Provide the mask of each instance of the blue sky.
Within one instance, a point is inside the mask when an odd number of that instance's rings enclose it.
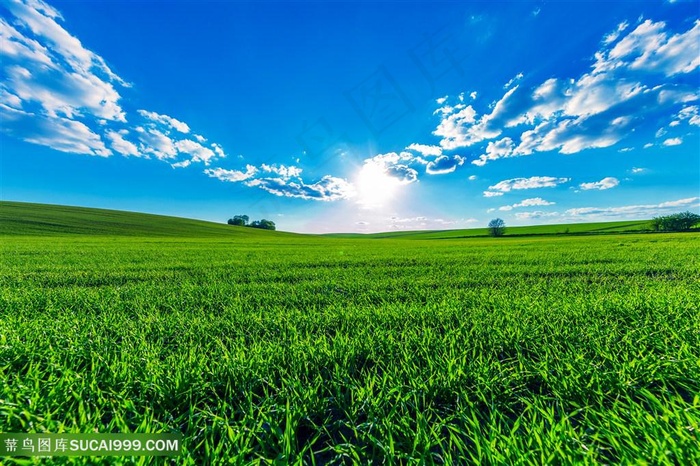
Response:
[[[0,2],[1,70],[0,90],[2,199],[111,208],[183,216],[223,222],[237,213],[275,221],[280,229],[299,232],[374,231],[481,227],[497,216],[510,225],[638,219],[687,210],[697,212],[700,205],[700,12],[699,2],[355,2],[103,2],[6,0]]]

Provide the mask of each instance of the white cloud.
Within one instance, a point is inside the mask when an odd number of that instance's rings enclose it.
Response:
[[[509,192],[513,190],[533,189],[547,187],[555,187],[566,182],[570,181],[570,178],[561,178],[541,176],[535,176],[528,178],[517,178],[505,180],[489,187],[487,192],[493,193],[489,195],[484,193],[487,198],[496,195],[501,195],[496,193],[500,193]]]
[[[178,152],[190,155],[191,157],[190,162],[202,162],[206,165],[209,165],[212,159],[216,157],[215,153],[210,149],[201,145],[200,143],[190,140],[181,140],[174,143],[174,145]]]
[[[447,101],[448,97],[449,96],[446,96],[436,99],[436,103],[439,105],[442,105]]]
[[[393,216],[388,219],[388,223],[391,229],[396,230],[429,229],[442,229],[450,227],[453,228],[456,226],[477,223],[478,219],[470,218],[454,219],[432,218],[424,216],[405,217]]]
[[[303,169],[294,166],[290,166],[271,164],[273,165],[262,164],[260,167],[261,170],[267,173],[273,173],[285,179],[292,177],[299,177]]]
[[[688,124],[696,126],[700,126],[700,108],[696,105],[691,106],[686,106],[680,110],[677,116],[678,119],[671,123],[672,126],[674,123],[679,123],[682,121],[688,121]]]
[[[679,137],[675,137],[677,138],[669,138],[665,140],[661,143],[665,146],[676,146],[682,144],[683,140]]]
[[[141,156],[136,145],[130,141],[128,141],[123,137],[130,133],[126,130],[116,131],[108,130],[104,135],[111,141],[110,146],[117,152],[126,156]]]
[[[440,122],[433,134],[441,137],[440,146],[447,151],[470,146],[485,141],[489,141],[484,153],[471,163],[482,165],[495,159],[556,150],[563,154],[573,154],[589,149],[610,147],[618,143],[648,119],[647,114],[657,119],[661,113],[672,111],[679,103],[688,103],[700,99],[697,89],[684,78],[674,80],[674,76],[695,72],[700,64],[700,21],[696,21],[690,30],[678,33],[670,32],[665,23],[646,20],[631,31],[625,21],[604,38],[589,71],[574,79],[551,78],[530,90],[512,80],[502,98],[492,104],[492,113],[479,116],[472,106],[456,111],[454,107],[446,106],[439,110]],[[694,120],[690,115],[688,123],[700,125],[700,115]],[[505,131],[515,132],[495,141]]]
[[[438,156],[442,155],[442,148],[439,146],[412,143],[405,149],[409,150],[413,150],[420,153],[424,156]]]
[[[636,174],[645,172],[647,170],[644,168],[638,167],[634,167],[631,169],[631,173]]]
[[[212,143],[211,146],[214,151],[217,155],[217,156],[221,158],[225,158],[227,156],[226,155],[223,149],[220,145],[216,143]],[[195,134],[195,138],[200,142],[204,142],[206,140],[200,136],[198,137]]]
[[[624,21],[618,25],[617,29],[604,37],[603,43],[607,45],[617,40],[621,33],[626,30],[629,25],[629,22]]]
[[[624,44],[622,57],[634,60],[629,67],[633,69],[652,69],[660,71],[670,76],[680,73],[688,73],[696,69],[700,64],[700,20],[696,20],[693,28],[684,33],[671,36],[663,30],[665,26],[664,22],[656,23],[647,20],[637,27],[634,32],[617,45],[621,45],[625,40],[629,40],[632,44]]]
[[[206,138],[203,136],[198,134],[194,134],[193,136],[198,142],[202,143],[206,142]]]
[[[627,218],[639,218],[662,214],[672,209],[681,208],[697,207],[699,204],[700,197],[692,197],[677,200],[664,202],[657,204],[652,204],[632,205],[613,207],[588,207],[568,209],[564,214],[575,220],[583,219],[616,217]]]
[[[523,220],[534,219],[559,216],[558,212],[531,211],[533,212],[521,212],[515,213],[515,218]]]
[[[0,20],[0,37],[3,45],[0,51],[3,57],[3,68],[7,76],[3,86],[23,101],[37,103],[48,117],[66,117],[72,119],[86,112],[97,117],[112,121],[125,122],[125,114],[119,104],[120,96],[113,84],[127,87],[127,83],[109,69],[102,58],[83,47],[77,39],[66,32],[56,21],[61,19],[57,11],[39,0],[7,2],[5,6],[14,16],[13,26],[4,20]]]
[[[484,197],[492,197],[503,196],[504,193],[500,191],[484,191],[483,193]]]
[[[333,177],[327,175],[317,182],[312,184],[306,184],[302,181],[294,182],[281,178],[264,178],[247,181],[246,185],[260,188],[272,194],[283,197],[298,198],[306,200],[333,201],[348,199],[355,195],[354,187],[344,179]]]
[[[433,134],[442,137],[440,144],[444,149],[448,150],[467,146],[474,142],[474,138],[467,133],[467,128],[475,122],[476,113],[471,105],[455,113],[450,113],[444,117]]]
[[[619,180],[613,177],[606,177],[601,180],[597,182],[582,183],[579,185],[580,189],[585,190],[605,190],[613,188],[619,185]]]
[[[49,147],[60,152],[108,157],[113,153],[107,148],[100,136],[83,123],[65,118],[59,117],[49,117],[30,113],[0,105],[0,117],[4,131],[8,132],[15,127],[26,128],[17,136],[27,142]]]
[[[136,131],[139,135],[139,148],[142,153],[151,154],[160,160],[167,160],[176,158],[178,150],[174,142],[170,137],[158,130],[153,128],[146,129],[141,127],[136,127]]]
[[[59,24],[63,19],[59,12],[40,0],[17,0],[4,4],[12,18],[0,18],[1,65],[4,78],[0,88],[0,108],[3,114],[2,131],[31,143],[44,145],[63,152],[108,156],[115,152],[129,156],[153,156],[176,167],[185,167],[194,162],[202,162],[208,165],[215,157],[226,157],[219,144],[202,145],[206,140],[202,135],[194,135],[194,139],[176,140],[171,133],[176,132],[186,134],[190,132],[189,125],[172,117],[141,109],[137,113],[145,122],[131,126],[127,124],[126,113],[120,105],[121,96],[116,88],[129,88],[129,84],[110,69],[103,58],[84,47],[78,39],[70,34]],[[134,140],[126,139],[133,132],[135,136]],[[190,158],[177,160],[179,154]],[[105,146],[103,139],[108,142],[112,150]]]
[[[190,128],[187,124],[167,115],[160,114],[141,109],[142,110],[138,110],[138,114],[154,123],[159,123],[165,126],[170,129],[174,129],[182,133],[186,134],[190,132]]]
[[[504,211],[509,211],[515,208],[525,207],[540,206],[545,206],[554,205],[554,202],[547,201],[541,198],[537,197],[538,198],[532,198],[526,199],[518,203],[513,204],[499,207],[499,210]]]
[[[233,182],[239,182],[247,180],[253,177],[258,173],[258,169],[252,165],[246,165],[246,171],[229,170],[221,168],[215,168],[205,169],[204,173],[211,177],[216,178],[222,181]]]
[[[504,89],[508,89],[509,88],[516,82],[522,79],[524,75],[523,75],[522,71],[521,73],[519,73],[510,80],[504,85]]]
[[[472,164],[479,166],[485,165],[488,160],[495,160],[500,158],[509,157],[513,155],[514,144],[511,138],[506,137],[498,141],[493,141],[489,142],[486,148],[486,153],[482,155],[477,159],[473,160]]]
[[[459,165],[460,167],[466,160],[462,157],[457,155],[453,156],[447,156],[443,155],[428,163],[426,167],[426,173],[433,175],[453,173]]]
[[[468,177],[468,180],[473,181],[477,179],[477,176],[476,175],[472,175]]]
[[[364,160],[363,166],[360,170],[361,173],[371,173],[378,180],[383,176],[390,178],[400,185],[410,184],[418,180],[418,172],[409,165],[419,164],[423,165],[428,163],[421,158],[416,156],[409,152],[403,152],[398,153],[394,152],[383,154],[379,154],[373,157]]]

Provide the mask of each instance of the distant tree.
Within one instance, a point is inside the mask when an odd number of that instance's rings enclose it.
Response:
[[[689,231],[692,227],[700,222],[700,215],[688,211],[666,216],[655,217],[652,221],[652,226],[655,231]]]
[[[237,215],[230,219],[228,220],[228,224],[231,225],[242,226],[246,226],[248,225],[249,217],[246,215]]]
[[[276,230],[276,226],[274,222],[269,220],[263,219],[259,221],[257,221],[257,220],[250,223],[249,227],[256,228],[270,230]]]
[[[505,232],[506,226],[505,228],[505,223],[501,218],[497,218],[490,221],[488,225],[488,231],[490,235],[496,237],[503,236]]]

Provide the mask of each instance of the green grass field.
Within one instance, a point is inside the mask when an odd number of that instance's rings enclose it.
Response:
[[[141,214],[2,202],[0,210],[0,432],[182,432],[187,444],[172,464],[518,464],[699,464],[700,456],[700,234],[638,234],[628,231],[639,226],[607,225],[628,232],[617,234],[450,238],[450,232],[433,232],[440,240],[344,238],[296,235]],[[40,464],[162,464],[165,460],[145,457],[53,458]],[[2,458],[2,464],[35,464],[30,460]]]

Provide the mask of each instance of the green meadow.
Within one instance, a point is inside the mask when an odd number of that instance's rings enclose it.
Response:
[[[488,238],[484,230],[357,236],[313,236],[275,232],[167,217],[91,209],[2,202],[0,211],[0,432],[181,432],[184,437],[183,453],[176,458],[124,457],[0,459],[1,464],[295,464],[443,464],[447,465],[638,464],[679,465],[700,464],[700,232],[648,234],[646,222],[512,228],[501,238]]]

